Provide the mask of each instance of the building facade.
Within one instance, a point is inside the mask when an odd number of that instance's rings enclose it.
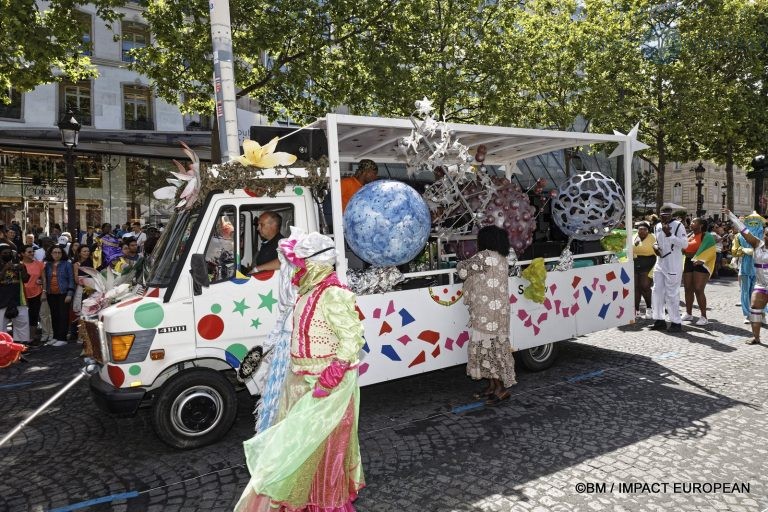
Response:
[[[184,141],[194,147],[203,159],[209,158],[210,118],[203,116],[184,116],[177,107],[154,96],[148,78],[128,69],[132,57],[129,50],[151,44],[152,37],[141,15],[141,5],[129,3],[121,11],[124,17],[109,28],[90,5],[82,6],[77,19],[83,29],[83,48],[99,71],[98,78],[76,82],[64,81],[39,86],[25,94],[11,89],[11,105],[0,105],[0,224],[8,225],[13,218],[26,227],[40,226],[47,231],[55,222],[63,226],[67,223],[65,161],[57,124],[69,107],[82,125],[79,145],[74,151],[76,175],[76,223],[82,228],[108,222],[113,224],[136,220],[146,223],[161,223],[169,214],[168,205],[155,201],[151,191],[164,185],[169,170],[175,169],[172,158],[185,159],[177,141]]]
[[[665,201],[683,206],[691,215],[695,215],[697,208],[697,200],[698,194],[695,176],[693,169],[698,166],[698,162],[672,162],[666,169],[664,192]],[[705,171],[702,190],[704,215],[716,218],[720,215],[726,191],[726,181],[725,166],[702,161]],[[733,171],[734,179],[733,191],[734,205],[733,211],[740,216],[751,213],[754,208],[754,182],[746,178],[746,169],[735,166]]]

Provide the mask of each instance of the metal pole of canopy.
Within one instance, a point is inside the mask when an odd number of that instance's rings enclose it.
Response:
[[[632,200],[632,175],[631,177],[633,156],[632,149],[632,139],[628,135],[623,142],[624,146],[623,165],[623,172],[624,182],[623,186],[625,197],[625,219],[626,241],[626,253],[629,260],[632,261],[633,248]],[[617,169],[617,177],[621,175],[621,169]]]
[[[237,124],[236,100],[230,16],[229,0],[209,0],[214,68],[214,87],[216,103],[216,113],[218,124],[222,163],[235,158],[239,155],[239,144]]]
[[[341,282],[346,284],[348,263],[346,256],[344,237],[342,203],[340,182],[341,178],[340,169],[340,160],[338,140],[338,120],[336,114],[328,114],[326,117],[326,125],[328,145],[330,190],[331,198],[331,207],[333,214],[332,224],[334,236],[334,241],[337,254],[336,269],[338,277]]]

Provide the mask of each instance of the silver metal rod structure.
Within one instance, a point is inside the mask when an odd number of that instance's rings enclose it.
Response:
[[[71,388],[82,379],[91,375],[97,372],[99,368],[98,364],[91,360],[86,360],[86,366],[81,369],[76,376],[31,414],[23,420],[0,440],[0,448],[7,443],[27,425],[34,419],[43,412]]]

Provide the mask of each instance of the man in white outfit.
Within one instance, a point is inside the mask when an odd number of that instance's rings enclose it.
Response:
[[[682,251],[687,248],[688,244],[686,229],[678,220],[672,218],[672,207],[664,204],[661,209],[661,218],[654,228],[654,233],[656,240],[654,247],[657,257],[653,275],[654,283],[652,290],[652,306],[654,323],[651,329],[658,330],[667,330],[667,325],[665,319],[665,305],[669,315],[670,321],[669,332],[682,332],[679,304],[679,290],[681,285],[684,261]]]

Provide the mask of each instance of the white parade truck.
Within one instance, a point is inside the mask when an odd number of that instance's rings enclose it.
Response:
[[[218,440],[230,429],[236,417],[236,381],[232,375],[249,349],[264,342],[278,315],[278,274],[270,271],[245,276],[235,270],[252,264],[257,240],[257,219],[262,212],[273,211],[282,215],[284,235],[292,225],[309,232],[319,230],[321,215],[309,189],[287,183],[285,188],[273,197],[254,193],[259,185],[232,191],[210,191],[195,208],[178,210],[168,222],[147,266],[147,279],[140,291],[100,311],[98,316],[85,321],[88,352],[104,366],[90,381],[91,392],[102,410],[120,414],[133,414],[142,406],[150,407],[154,427],[160,438],[174,447],[193,448]],[[468,312],[461,299],[462,284],[454,281],[454,267],[407,273],[405,282],[430,284],[370,295],[358,295],[357,305],[366,332],[360,369],[360,385],[365,386],[466,363]],[[574,256],[599,263],[546,274],[546,297],[542,304],[528,300],[522,293],[529,282],[520,277],[510,277],[510,329],[513,348],[526,366],[535,370],[550,366],[556,354],[556,341],[634,322],[632,262],[601,263],[607,251]],[[338,255],[345,255],[340,188],[341,170],[365,157],[381,164],[403,162],[394,146],[414,128],[411,120],[329,114],[311,127],[324,130],[328,145],[328,175],[332,209],[332,225]],[[487,146],[486,165],[514,166],[516,161],[562,149],[593,144],[618,143],[624,155],[631,155],[634,136],[581,133],[468,125],[449,125],[456,135],[467,147]],[[200,282],[193,266],[210,262],[213,252],[220,262],[228,253],[229,263],[213,273],[211,282]],[[624,158],[625,204],[631,205],[630,158]],[[348,262],[339,256],[337,272],[344,281]],[[231,224],[229,237],[221,235],[221,226]],[[625,212],[625,223],[631,225],[631,211]],[[626,239],[627,254],[631,255],[631,238]]]

